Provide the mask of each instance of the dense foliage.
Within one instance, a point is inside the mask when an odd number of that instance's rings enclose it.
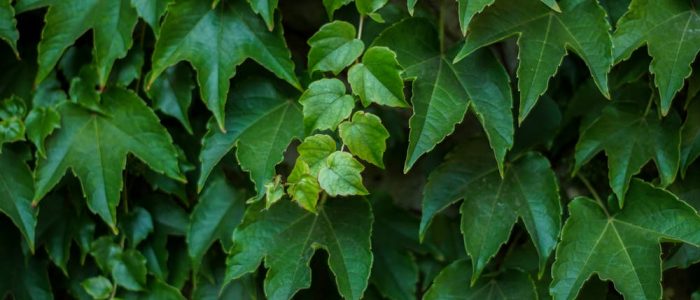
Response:
[[[679,299],[700,298],[700,167],[700,66],[693,63],[700,49],[700,2],[688,0],[179,0],[0,0],[0,299],[395,299]]]

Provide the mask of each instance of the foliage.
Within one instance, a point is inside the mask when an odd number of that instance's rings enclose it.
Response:
[[[700,49],[699,0],[296,0],[0,0],[0,299],[583,299],[694,299],[700,297],[700,161],[700,74],[694,61]]]

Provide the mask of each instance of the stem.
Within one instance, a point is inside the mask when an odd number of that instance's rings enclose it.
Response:
[[[652,105],[654,96],[653,95],[649,97],[649,100],[643,115],[645,119],[650,110]]]
[[[360,14],[358,27],[357,38],[357,39],[361,39],[362,37],[363,28],[364,24],[365,15],[361,14]]]
[[[579,173],[576,176],[586,187],[598,204],[603,210],[608,217],[610,217],[610,215],[605,205],[599,195],[594,188],[588,179]]]

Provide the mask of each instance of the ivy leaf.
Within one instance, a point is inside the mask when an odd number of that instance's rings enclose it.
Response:
[[[39,66],[36,77],[35,84],[42,82],[53,69],[67,48],[88,30],[92,30],[94,43],[93,53],[99,86],[104,86],[107,80],[115,60],[126,56],[133,43],[132,33],[137,21],[137,13],[129,0],[106,1],[96,0],[67,0],[65,1],[41,1],[34,8],[38,8],[48,4],[50,7],[45,17],[46,23],[44,27],[38,47],[38,62]]]
[[[25,120],[26,124],[26,134],[30,141],[37,147],[37,151],[41,157],[46,158],[46,153],[44,141],[47,137],[52,134],[54,130],[60,128],[61,118],[60,114],[52,107],[35,107],[30,111]]]
[[[15,96],[0,101],[0,148],[5,143],[7,143],[24,140],[26,128],[23,120],[26,110],[26,106],[21,98]]]
[[[526,153],[506,166],[503,177],[498,173],[484,143],[477,140],[462,145],[449,154],[444,163],[432,172],[424,189],[423,204],[423,212],[419,234],[423,238],[434,215],[460,199],[465,199],[460,210],[462,215],[461,226],[466,250],[473,262],[472,284],[474,283],[489,261],[498,251],[501,245],[507,242],[511,231],[518,219],[522,220],[539,254],[540,272],[544,271],[549,256],[556,246],[556,241],[561,225],[562,214],[556,177],[547,159],[539,153]]]
[[[404,173],[410,169],[420,156],[430,151],[449,134],[454,131],[454,126],[462,121],[468,107],[472,107],[485,129],[500,169],[507,150],[512,146],[513,138],[512,101],[508,75],[498,61],[487,51],[480,51],[453,65],[451,56],[440,52],[438,33],[426,19],[410,18],[395,24],[384,31],[375,41],[373,46],[386,46],[396,51],[398,61],[405,68],[403,78],[414,79],[412,102],[414,112],[409,122],[410,128],[408,153],[405,164]]]
[[[459,6],[459,10],[458,8],[460,26],[462,31],[462,34],[466,35],[469,24],[474,15],[481,12],[488,6],[493,4],[496,0],[457,0]],[[543,3],[547,5],[552,9],[558,12],[561,12],[556,0],[539,0]]]
[[[200,263],[204,255],[209,248],[215,241],[220,240],[225,249],[231,248],[230,238],[235,227],[241,222],[245,208],[245,195],[230,185],[223,174],[217,174],[209,183],[204,191],[199,197],[199,201],[193,210],[187,232],[187,242],[189,255],[193,262],[195,269],[198,269]]]
[[[266,208],[268,208],[280,200],[281,200],[285,193],[284,188],[282,184],[280,175],[275,175],[274,180],[265,184],[265,202]]]
[[[351,153],[337,151],[330,154],[326,160],[326,163],[320,169],[318,175],[318,180],[321,187],[331,196],[366,195],[369,193],[363,185],[361,173],[364,170],[364,166],[352,157]]]
[[[112,284],[109,279],[102,276],[95,276],[87,279],[81,282],[81,285],[88,294],[95,299],[108,299],[113,288]]]
[[[131,243],[131,247],[134,248],[147,238],[149,234],[153,233],[154,227],[152,217],[148,211],[141,207],[135,207],[130,211],[120,223],[124,236],[126,236]]]
[[[227,261],[226,283],[238,278],[248,273],[255,271],[263,258],[268,271],[264,285],[265,293],[268,299],[290,299],[298,290],[309,287],[311,283],[311,269],[309,265],[312,256],[317,248],[323,248],[328,254],[328,264],[335,277],[336,284],[341,295],[347,299],[360,299],[366,288],[373,258],[370,249],[370,235],[373,221],[370,207],[366,200],[359,199],[331,200],[325,203],[316,214],[308,212],[287,201],[283,201],[265,211],[252,207],[248,209],[243,223],[233,232],[233,247]]]
[[[360,56],[364,49],[364,44],[361,40],[356,38],[356,31],[353,25],[344,21],[335,21],[323,25],[308,41],[308,45],[311,47],[308,54],[308,67],[311,72],[318,71],[331,71],[336,75]]]
[[[465,260],[459,260],[454,262],[442,270],[434,280],[432,285],[423,298],[426,300],[443,299],[537,299],[538,297],[535,285],[531,278],[525,272],[514,270],[507,270],[492,279],[480,281],[469,287],[469,279],[472,267],[469,261]]]
[[[114,280],[115,285],[121,286],[130,291],[138,291],[143,290],[146,282],[146,259],[137,251],[132,249],[124,250],[120,248],[113,242],[111,237],[102,237],[93,242],[91,253],[101,270],[110,274]]]
[[[136,94],[117,87],[110,87],[103,95],[101,109],[110,113],[110,115],[96,114],[74,104],[66,103],[59,106],[58,110],[62,117],[61,128],[47,140],[47,157],[37,160],[36,179],[36,189],[33,202],[37,203],[56,185],[70,167],[81,181],[89,209],[97,214],[116,231],[116,208],[118,204],[123,183],[122,172],[125,166],[127,153],[132,153],[154,170],[184,182],[185,180],[179,169],[176,150],[169,134],[160,124],[156,116]]]
[[[295,87],[300,87],[294,72],[294,66],[282,35],[281,26],[273,32],[268,31],[265,25],[252,11],[244,0],[225,1],[214,8],[206,1],[195,0],[177,1],[170,6],[153,53],[153,67],[147,81],[148,87],[170,66],[184,60],[189,61],[196,71],[202,99],[213,114],[221,130],[232,130],[224,126],[226,101],[229,90],[229,80],[234,76],[237,66],[244,62],[247,58],[251,58]]]
[[[131,4],[136,10],[139,16],[152,28],[153,31],[157,36],[160,31],[160,25],[161,17],[165,14],[167,6],[175,0],[131,0]]]
[[[352,88],[353,94],[359,96],[364,106],[367,107],[373,102],[383,105],[395,107],[409,107],[405,101],[403,81],[400,75],[401,67],[396,59],[396,54],[388,48],[384,47],[370,47],[363,56],[362,63],[355,64],[348,72],[348,80]]]
[[[673,99],[676,94],[683,86],[685,78],[689,77],[691,73],[691,64],[700,50],[700,36],[694,33],[700,29],[700,18],[691,2],[665,0],[661,1],[633,0],[627,11],[617,23],[617,29],[614,34],[614,56],[616,63],[631,57],[632,52],[646,44],[648,48],[649,55],[653,58],[649,70],[654,76],[654,82],[659,91],[661,102],[661,111],[664,116],[668,113]]]
[[[473,19],[464,45],[454,61],[459,61],[476,50],[514,35],[519,35],[518,44],[520,48],[517,74],[520,99],[519,122],[523,121],[535,105],[540,96],[547,90],[549,80],[556,72],[569,48],[584,60],[601,92],[609,98],[607,75],[612,65],[610,27],[607,21],[605,12],[595,0],[565,0],[558,2],[562,13],[558,13],[536,0],[517,1],[498,1]]]
[[[329,129],[334,131],[337,125],[342,121],[350,116],[355,105],[355,101],[352,96],[346,94],[346,88],[342,81],[334,78],[332,79],[322,79],[311,83],[308,88],[302,95],[299,100],[303,107],[304,121],[304,126],[307,133],[317,130]]]
[[[355,0],[356,7],[359,13],[363,15],[368,15],[372,16],[372,14],[384,6],[388,1],[389,0]]]
[[[153,106],[164,113],[177,119],[190,134],[193,133],[189,118],[188,113],[192,100],[192,92],[195,86],[189,69],[181,64],[166,69],[163,76],[158,77],[153,83],[147,93],[148,97],[153,100]]]
[[[9,217],[22,234],[30,249],[34,250],[35,244],[35,229],[37,222],[37,216],[38,210],[32,207],[31,200],[34,192],[34,185],[31,172],[25,162],[29,158],[6,147],[0,154],[0,190],[0,212]]]
[[[354,155],[383,169],[384,168],[383,155],[386,149],[386,140],[390,137],[389,133],[383,125],[380,118],[373,114],[359,111],[353,115],[351,122],[343,122],[339,127],[339,134],[343,142]]]
[[[338,149],[337,148],[335,140],[330,136],[323,134],[318,134],[306,138],[297,148],[299,155],[299,159],[305,162],[310,167],[310,174],[317,176],[319,171],[326,163],[327,158]]]
[[[0,244],[5,246],[0,248],[0,269],[7,272],[0,272],[0,294],[4,297],[10,294],[17,300],[48,299],[53,299],[53,295],[47,271],[46,263],[39,261],[36,256],[29,255],[25,256],[22,251],[22,247],[13,247],[7,245],[18,245],[21,238],[14,229],[8,226],[1,226],[0,233]]]
[[[234,89],[237,91],[227,105],[226,127],[229,131],[221,133],[211,121],[208,127],[208,131],[202,141],[202,150],[200,154],[201,172],[198,182],[198,190],[203,187],[208,176],[220,160],[235,147],[237,147],[236,156],[243,170],[249,172],[258,193],[257,199],[261,199],[264,194],[264,187],[266,183],[272,180],[275,174],[275,166],[283,160],[283,154],[292,140],[303,136],[303,119],[301,109],[294,99],[288,96],[289,92],[285,90],[277,83],[269,80],[257,78],[256,80],[248,80],[237,85]]]
[[[288,185],[287,192],[293,201],[297,202],[300,206],[308,211],[315,213],[319,194],[322,190],[319,184],[316,176],[312,175],[311,169],[305,161],[301,159],[297,159],[295,166],[287,180]]]
[[[323,0],[323,4],[326,10],[329,19],[332,20],[333,18],[334,12],[340,8],[341,7],[348,4],[354,0]]]
[[[17,41],[19,38],[19,33],[16,28],[15,11],[11,4],[12,0],[0,0],[0,40],[3,40],[8,43],[16,55],[19,59],[19,53],[17,50]]]
[[[686,120],[682,127],[681,144],[681,170],[684,177],[689,167],[700,155],[700,101],[695,101],[691,103],[687,109],[687,113]]]
[[[247,0],[251,7],[254,12],[260,15],[264,20],[266,24],[269,31],[272,31],[274,28],[274,13],[276,8],[278,4],[278,0]]]
[[[602,115],[586,128],[582,132],[576,147],[574,172],[578,171],[582,165],[588,162],[601,151],[605,151],[608,158],[609,174],[609,184],[619,201],[619,206],[623,207],[630,180],[635,174],[639,173],[642,167],[652,159],[656,165],[661,179],[661,186],[666,186],[673,182],[679,169],[681,136],[680,132],[681,122],[677,114],[673,113],[660,121],[656,113],[647,111],[637,102],[614,102],[603,110]]]
[[[595,272],[603,280],[611,280],[619,292],[629,299],[660,299],[662,295],[661,286],[661,256],[660,240],[683,242],[696,246],[700,245],[700,217],[691,207],[679,200],[673,194],[636,179],[631,183],[627,196],[627,202],[620,212],[610,216],[593,200],[583,197],[576,198],[569,205],[570,216],[563,228],[561,240],[552,269],[553,280],[550,291],[555,299],[574,299],[585,281]]]

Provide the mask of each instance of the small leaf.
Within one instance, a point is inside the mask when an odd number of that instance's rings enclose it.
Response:
[[[172,3],[175,0],[131,0],[131,4],[136,10],[139,16],[152,28],[153,32],[157,35],[160,31],[160,25],[161,17],[166,13],[166,9],[168,5]]]
[[[389,0],[355,0],[355,2],[358,12],[364,15],[368,15],[375,12],[384,6],[388,1]]]
[[[685,175],[689,167],[700,155],[700,101],[696,100],[690,104],[687,110],[686,120],[682,127],[681,144],[681,170],[683,175]]]
[[[370,113],[359,111],[353,115],[351,122],[343,122],[339,127],[339,132],[344,144],[348,146],[350,152],[358,157],[379,167],[384,169],[383,156],[386,149],[386,141],[389,137],[389,133],[382,124],[380,118]]]
[[[373,102],[383,105],[395,107],[409,107],[405,101],[403,81],[400,76],[402,69],[396,58],[396,54],[388,48],[384,47],[372,47],[367,50],[362,59],[362,63],[355,64],[348,72],[348,80],[352,88],[353,94],[359,96],[364,106],[367,107]]]
[[[360,40],[356,38],[356,31],[353,25],[344,21],[336,21],[323,25],[308,41],[310,48],[308,55],[308,67],[311,72],[316,71],[330,71],[337,75],[341,71],[359,57],[364,49],[364,43]]]
[[[319,171],[326,163],[327,158],[334,152],[337,150],[336,143],[331,136],[323,134],[318,134],[306,138],[297,148],[299,155],[299,159],[305,162],[310,167],[310,174],[317,176]]]
[[[304,121],[305,129],[307,133],[317,130],[329,129],[334,130],[339,123],[350,116],[355,105],[355,100],[351,95],[347,95],[345,86],[339,79],[321,79],[310,84],[308,88],[302,95],[299,100],[303,107]]]
[[[331,196],[364,195],[369,193],[363,185],[361,173],[364,169],[363,165],[353,158],[351,154],[346,152],[336,151],[328,156],[326,160],[326,164],[319,169],[318,179],[320,186]]]
[[[120,224],[125,236],[129,239],[131,247],[134,248],[140,244],[144,240],[153,232],[154,228],[153,222],[150,213],[142,207],[136,207],[131,211],[130,211],[120,223]]]
[[[442,270],[434,280],[432,285],[425,295],[423,299],[427,300],[442,299],[483,299],[487,300],[494,299],[538,299],[537,291],[533,281],[525,272],[514,270],[507,270],[501,273],[497,276],[488,280],[478,281],[472,286],[469,285],[470,270],[472,269],[471,264],[466,260],[459,260],[454,262]]]
[[[25,119],[26,125],[26,134],[30,141],[35,145],[40,156],[44,158],[46,157],[46,153],[44,141],[50,135],[57,129],[60,128],[61,120],[60,114],[52,107],[34,107],[29,113]]]
[[[86,279],[80,283],[81,285],[88,294],[95,299],[105,299],[109,298],[113,288],[112,283],[106,278],[102,276],[97,276]]]
[[[267,210],[275,203],[281,199],[284,195],[284,188],[281,182],[281,178],[278,174],[273,181],[265,184],[265,203]]]
[[[297,202],[301,207],[311,212],[316,213],[316,208],[319,194],[322,190],[319,184],[316,176],[312,175],[311,170],[307,163],[299,157],[296,162],[295,166],[287,181],[289,185],[286,192],[291,196],[293,201]]]
[[[120,285],[128,290],[135,291],[143,290],[146,283],[147,268],[146,267],[146,260],[141,253],[134,249],[130,249],[123,252],[120,257],[111,268],[111,274],[114,279],[116,285]]]

